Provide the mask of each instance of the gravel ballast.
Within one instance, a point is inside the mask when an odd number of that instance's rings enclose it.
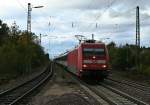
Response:
[[[33,97],[29,103],[29,105],[99,105],[99,103],[91,96],[76,83],[72,78],[72,77],[65,72],[64,71],[62,67],[58,66],[55,65],[54,70],[54,75],[50,81],[44,86],[38,94]]]

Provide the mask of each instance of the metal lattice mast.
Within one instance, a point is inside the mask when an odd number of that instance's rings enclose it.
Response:
[[[137,6],[136,9],[136,66],[137,70],[141,71],[140,70],[140,21],[139,10],[139,6]]]
[[[136,46],[139,47],[140,47],[140,24],[139,11],[139,6],[137,6],[136,11]]]
[[[31,14],[32,8],[31,7],[31,3],[28,3],[28,9],[27,22],[27,32],[31,33]]]

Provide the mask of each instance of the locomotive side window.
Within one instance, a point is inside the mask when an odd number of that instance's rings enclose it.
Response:
[[[102,48],[84,48],[83,51],[83,55],[86,57],[95,55],[93,56],[104,56],[105,54],[105,50]]]

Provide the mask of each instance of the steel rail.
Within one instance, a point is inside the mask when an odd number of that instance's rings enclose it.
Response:
[[[31,81],[32,81],[41,75],[45,72],[46,72],[46,70],[44,71],[40,74],[38,75],[34,78],[24,82],[25,83],[19,84],[19,85],[9,89],[5,90],[2,92],[0,92],[0,97],[5,94],[7,94],[7,93],[16,89],[19,87],[21,87]]]
[[[121,84],[127,85],[135,88],[143,91],[149,91],[150,93],[150,87],[140,84],[130,81],[126,81],[126,80],[121,81],[115,80],[111,78],[107,78],[107,80],[108,80]]]
[[[123,92],[111,87],[106,85],[103,83],[93,86],[92,86],[81,80],[74,74],[71,72],[67,70],[66,71],[71,74],[74,78],[74,80],[78,83],[80,83],[88,89],[95,93],[95,94],[111,105],[121,105],[119,104],[124,105],[130,105],[128,104],[133,105],[148,105],[148,104],[131,96]],[[112,97],[117,98],[115,100],[110,97],[107,96],[106,93],[108,91],[112,92],[110,94],[112,93],[112,96]],[[108,90],[106,91],[102,91],[101,89]],[[117,97],[114,97],[113,95],[115,95],[115,93]],[[116,100],[119,102],[114,101]],[[61,65],[60,63],[59,65]]]
[[[120,95],[121,96],[122,96],[127,99],[133,102],[138,105],[148,105],[148,104],[144,102],[133,97],[127,94],[112,87],[103,83],[101,83],[100,86],[102,86],[110,90],[115,93]]]
[[[0,94],[0,104],[3,105],[14,105],[30,93],[41,85],[45,81],[50,77],[51,77],[53,72],[52,68],[52,64],[51,63],[51,67],[50,70],[48,66],[47,69],[39,75],[36,77],[16,87],[5,91],[1,93]]]
[[[91,95],[94,99],[95,97],[97,101],[101,104],[102,103],[97,100],[101,99],[101,101],[102,101],[109,105],[119,105],[117,104],[113,101],[108,98],[103,94],[98,91],[94,88],[85,82],[80,79],[74,74],[66,69],[66,73],[67,72],[73,76],[74,81],[80,85],[82,89],[83,89],[89,93],[90,92],[86,90],[88,90],[92,91],[96,96],[96,97],[92,95]],[[60,65],[64,67],[64,66],[58,63],[58,65]],[[97,99],[98,98],[100,99]]]

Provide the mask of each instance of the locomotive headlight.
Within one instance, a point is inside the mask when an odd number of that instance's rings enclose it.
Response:
[[[102,68],[106,68],[108,66],[106,65],[102,65]]]
[[[87,67],[87,65],[85,64],[83,64],[83,67]]]
[[[93,56],[93,60],[94,59],[97,57]]]

